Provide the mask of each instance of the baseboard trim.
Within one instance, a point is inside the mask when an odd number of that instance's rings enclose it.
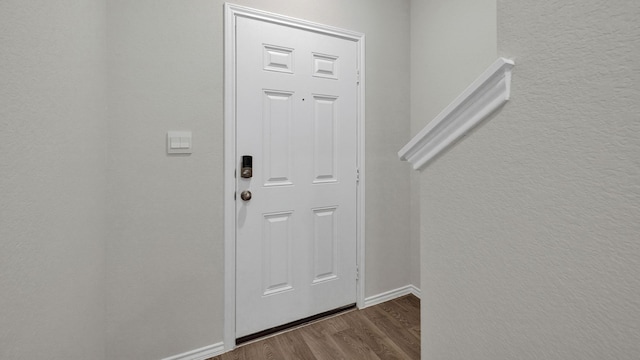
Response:
[[[413,285],[406,285],[406,286],[385,292],[365,298],[364,305],[365,308],[371,306],[372,306],[391,300],[407,295],[411,294],[419,298],[421,293],[420,289]]]
[[[409,285],[411,293],[419,299],[421,298],[421,289],[413,285]]]
[[[180,354],[165,358],[162,360],[205,360],[215,356],[223,354],[225,350],[223,342],[219,342],[214,344],[197,349],[193,350]]]

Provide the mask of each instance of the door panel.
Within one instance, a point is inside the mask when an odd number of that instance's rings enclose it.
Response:
[[[263,221],[262,247],[263,251],[261,260],[262,264],[263,296],[271,295],[292,289],[292,274],[291,257],[292,233],[291,229],[292,219],[291,212],[284,213],[264,214]]]
[[[285,185],[294,185],[291,181],[292,165],[292,146],[291,142],[293,133],[291,134],[293,110],[292,97],[293,93],[281,91],[264,91],[264,97],[262,121],[262,132],[263,156],[264,162],[263,166],[265,178],[264,183],[265,186]]]
[[[356,95],[357,45],[353,41],[258,20],[239,17],[237,21],[236,75],[237,91],[236,118],[238,166],[242,155],[253,155],[253,178],[237,178],[237,192],[252,191],[252,200],[244,201],[238,197],[236,204],[236,337],[244,336],[356,302],[356,174],[357,114]]]
[[[314,231],[314,278],[312,283],[320,283],[318,282],[333,280],[337,278],[337,256],[338,246],[337,242],[338,238],[337,227],[337,207],[314,209],[314,223],[313,227]]]
[[[337,151],[336,146],[337,128],[336,123],[337,97],[322,96],[314,95],[313,99],[314,103],[314,166],[314,183],[336,182]]]

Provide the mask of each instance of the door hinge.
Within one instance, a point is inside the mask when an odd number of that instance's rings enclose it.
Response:
[[[360,84],[361,80],[361,73],[359,69],[357,71],[357,79],[356,81],[358,86]]]
[[[360,279],[360,275],[359,266],[356,266],[356,281],[359,281]]]
[[[356,183],[359,183],[360,181],[360,169],[358,168],[356,168]]]

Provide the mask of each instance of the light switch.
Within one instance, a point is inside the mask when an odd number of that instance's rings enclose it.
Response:
[[[167,134],[167,152],[170,154],[188,154],[192,153],[191,144],[192,146],[192,135],[191,131],[169,131]]]

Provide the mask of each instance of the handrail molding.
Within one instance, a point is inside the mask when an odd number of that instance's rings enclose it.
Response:
[[[511,71],[514,65],[512,60],[500,57],[470,85],[452,102],[398,152],[399,158],[412,164],[414,170],[421,170],[440,153],[453,144],[492,113],[506,103],[510,96]]]

